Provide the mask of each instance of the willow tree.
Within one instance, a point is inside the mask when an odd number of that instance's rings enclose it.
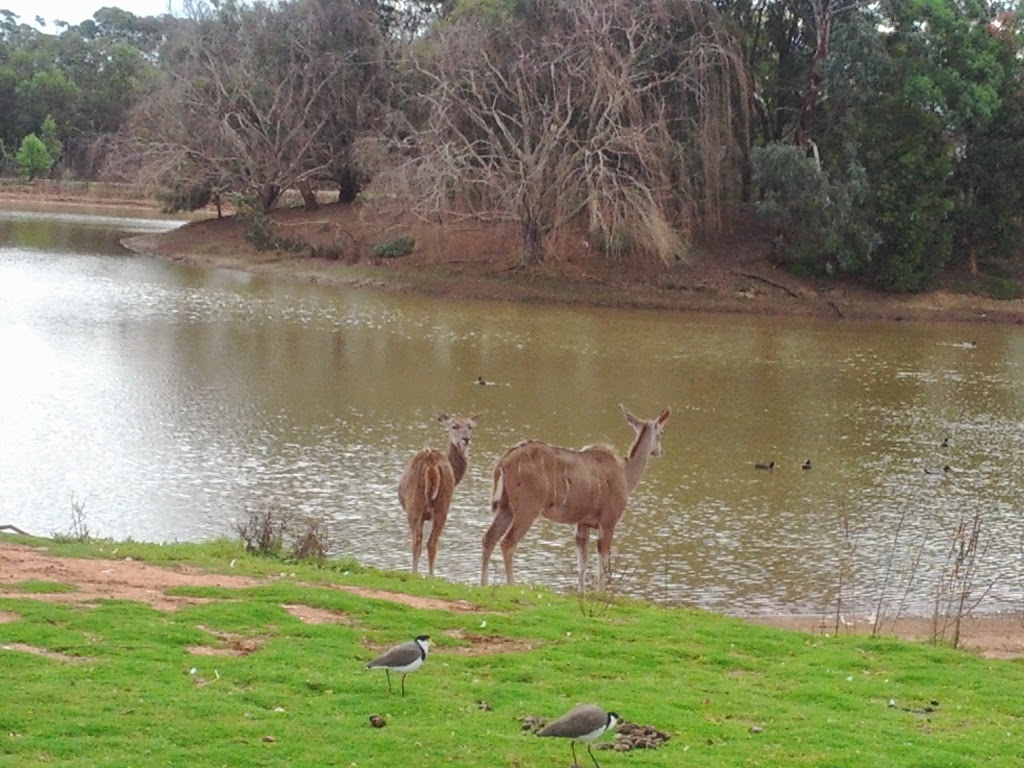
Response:
[[[591,240],[607,253],[642,252],[667,261],[682,254],[695,227],[720,225],[722,204],[734,179],[746,133],[746,79],[739,51],[710,5],[688,0],[530,0],[509,4],[504,15],[482,5],[456,13],[419,47],[413,66],[421,84],[395,148],[399,161],[385,177],[387,198],[436,222],[468,217],[515,223],[521,231],[523,263],[536,264],[547,259],[550,236],[571,226],[586,226]]]

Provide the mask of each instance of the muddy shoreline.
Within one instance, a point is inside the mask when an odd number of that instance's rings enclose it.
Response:
[[[332,258],[312,257],[308,254],[253,250],[234,218],[217,219],[212,210],[199,212],[180,227],[164,234],[132,237],[124,241],[129,250],[206,268],[231,269],[275,278],[464,299],[772,316],[781,315],[818,317],[823,319],[928,322],[987,322],[1024,324],[1024,299],[998,300],[955,290],[968,276],[947,274],[936,289],[917,294],[888,294],[848,281],[829,281],[795,276],[777,268],[769,261],[770,243],[761,230],[738,222],[712,239],[697,243],[686,262],[671,266],[612,262],[591,250],[583,239],[560,244],[559,257],[553,264],[527,269],[518,266],[515,232],[496,225],[441,229],[427,224],[378,220],[359,207],[328,203],[313,212],[291,207],[273,211],[278,233],[308,243],[311,250],[331,252]],[[0,203],[29,209],[131,211],[134,216],[145,210],[161,215],[149,200],[75,196],[74,192],[0,190]],[[389,259],[374,257],[374,246],[399,233],[415,235],[416,247],[410,256]]]

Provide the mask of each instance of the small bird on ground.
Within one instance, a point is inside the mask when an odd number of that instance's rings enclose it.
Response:
[[[773,470],[775,466],[774,460],[769,462],[758,462],[754,464],[754,468],[762,470]]]
[[[593,755],[590,744],[612,728],[621,720],[616,712],[607,712],[599,706],[587,704],[577,706],[538,732],[538,736],[569,738],[574,766],[578,766],[574,744],[578,742],[584,742],[596,768],[601,767]]]
[[[945,437],[942,441],[940,445],[941,448],[949,448],[950,446],[949,437]]]
[[[368,669],[384,668],[387,675],[389,694],[393,692],[390,677],[390,670],[402,673],[401,684],[402,696],[405,696],[404,682],[406,675],[420,668],[428,656],[429,636],[421,635],[411,641],[394,646],[376,658],[366,664]]]
[[[925,466],[924,471],[925,474],[934,475],[948,475],[952,470],[951,466],[946,465],[940,468],[926,467]]]
[[[801,469],[806,470],[810,470],[812,467],[811,461],[812,460],[808,459],[802,464]]]

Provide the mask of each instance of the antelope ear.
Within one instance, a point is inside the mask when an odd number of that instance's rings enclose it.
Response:
[[[475,425],[476,423],[480,418],[482,414],[480,413],[476,413],[478,414],[475,414],[470,417],[470,421]]]
[[[671,414],[671,409],[667,408],[662,411],[659,417],[657,421],[658,421],[659,425],[663,425],[669,418]]]
[[[639,430],[643,425],[642,420],[632,414],[631,414],[622,404],[618,404],[623,413],[627,421],[634,429]]]
[[[436,417],[439,422],[446,423],[449,419],[449,415],[439,410],[436,413]]]

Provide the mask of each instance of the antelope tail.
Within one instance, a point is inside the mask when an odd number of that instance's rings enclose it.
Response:
[[[442,478],[440,469],[436,466],[428,466],[424,473],[424,493],[429,502],[434,502],[437,500],[441,487]]]
[[[504,475],[504,471],[499,471],[496,475],[493,486],[491,504],[492,513],[496,512],[499,505],[504,494],[504,485],[503,481]]]

